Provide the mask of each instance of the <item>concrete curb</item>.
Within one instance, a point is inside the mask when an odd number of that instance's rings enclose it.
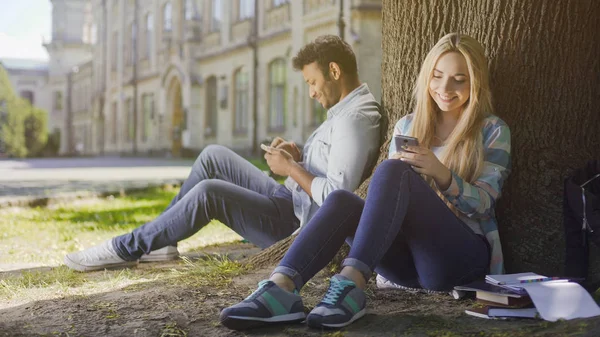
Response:
[[[170,179],[162,181],[149,183],[143,186],[125,186],[117,190],[93,191],[95,192],[85,191],[77,191],[58,195],[42,196],[8,196],[0,198],[0,209],[12,207],[46,207],[55,204],[63,203],[78,200],[82,200],[96,198],[105,198],[116,195],[123,196],[137,192],[143,192],[157,187],[165,189],[175,187],[179,187],[183,183],[183,179]]]

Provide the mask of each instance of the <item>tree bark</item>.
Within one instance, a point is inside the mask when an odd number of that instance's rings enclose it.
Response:
[[[411,92],[420,66],[427,52],[443,34],[458,31],[478,39],[485,47],[489,60],[496,113],[511,127],[513,170],[503,190],[503,195],[497,208],[500,233],[508,272],[533,271],[550,275],[560,274],[564,263],[564,239],[562,223],[562,198],[563,180],[575,168],[582,167],[588,160],[600,157],[600,119],[598,111],[600,104],[600,69],[598,40],[600,8],[600,2],[595,0],[559,0],[555,1],[519,0],[448,0],[444,1],[410,0],[383,0],[383,35],[382,86],[385,108],[392,122],[412,110]],[[597,261],[591,271],[595,278],[600,274]]]
[[[519,0],[383,0],[382,104],[384,108],[383,144],[379,162],[385,159],[394,124],[400,118],[411,111],[413,105],[412,92],[418,71],[428,51],[445,34],[457,31],[477,38],[485,47],[489,60],[496,114],[510,126],[512,135],[512,172],[503,190],[503,195],[496,207],[507,272],[532,271],[550,275],[560,275],[564,261],[564,239],[562,223],[562,195],[563,181],[573,169],[583,166],[587,160],[600,157],[600,77],[600,68],[598,40],[600,9],[600,0],[557,0],[553,1]],[[265,265],[277,262],[293,240],[287,239],[255,256]],[[600,254],[593,250],[591,274],[593,279],[600,277]],[[368,180],[355,192],[363,198],[366,194]]]

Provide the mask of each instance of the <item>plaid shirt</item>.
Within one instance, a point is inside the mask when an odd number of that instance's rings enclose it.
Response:
[[[454,172],[452,172],[452,181],[448,189],[441,192],[449,202],[453,204],[460,213],[458,217],[477,233],[485,235],[491,248],[490,274],[500,274],[504,272],[503,257],[495,213],[496,200],[500,197],[502,185],[511,171],[510,147],[510,131],[506,123],[496,116],[492,115],[486,118],[482,129],[484,146],[484,166],[481,174],[473,184],[466,182]],[[398,121],[394,129],[394,135],[408,135],[412,124],[413,115],[409,114]],[[389,152],[390,156],[396,152],[395,143],[391,142]]]

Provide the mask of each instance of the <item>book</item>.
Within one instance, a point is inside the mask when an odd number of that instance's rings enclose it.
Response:
[[[507,306],[522,307],[532,303],[531,297],[527,296],[522,296],[518,297],[508,296],[504,294],[497,294],[488,292],[480,291],[476,291],[476,298],[479,300],[496,304],[501,304]]]
[[[468,284],[463,285],[454,287],[455,290],[464,291],[480,292],[484,292],[492,294],[501,295],[511,297],[519,298],[523,296],[527,296],[527,294],[524,290],[516,291],[508,289],[488,283],[481,281],[475,281]]]
[[[517,292],[521,292],[525,291],[525,285],[533,283],[553,281],[551,282],[568,282],[569,280],[556,277],[548,277],[531,272],[527,272],[525,273],[508,274],[498,275],[486,275],[485,281],[491,284],[505,288]]]
[[[536,308],[509,308],[489,306],[485,306],[481,307],[473,307],[465,310],[466,314],[476,317],[490,319],[496,319],[519,318],[534,318],[538,317],[538,312]]]

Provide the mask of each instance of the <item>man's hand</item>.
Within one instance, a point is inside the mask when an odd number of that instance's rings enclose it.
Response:
[[[295,162],[300,162],[302,159],[302,155],[300,150],[295,143],[296,142],[291,141],[287,141],[280,137],[275,137],[271,144],[271,147],[284,150],[290,154]]]
[[[266,160],[268,165],[273,173],[282,176],[289,176],[292,168],[295,163],[294,159],[290,153],[283,149],[275,148],[269,147],[271,148],[267,148],[264,157]]]

